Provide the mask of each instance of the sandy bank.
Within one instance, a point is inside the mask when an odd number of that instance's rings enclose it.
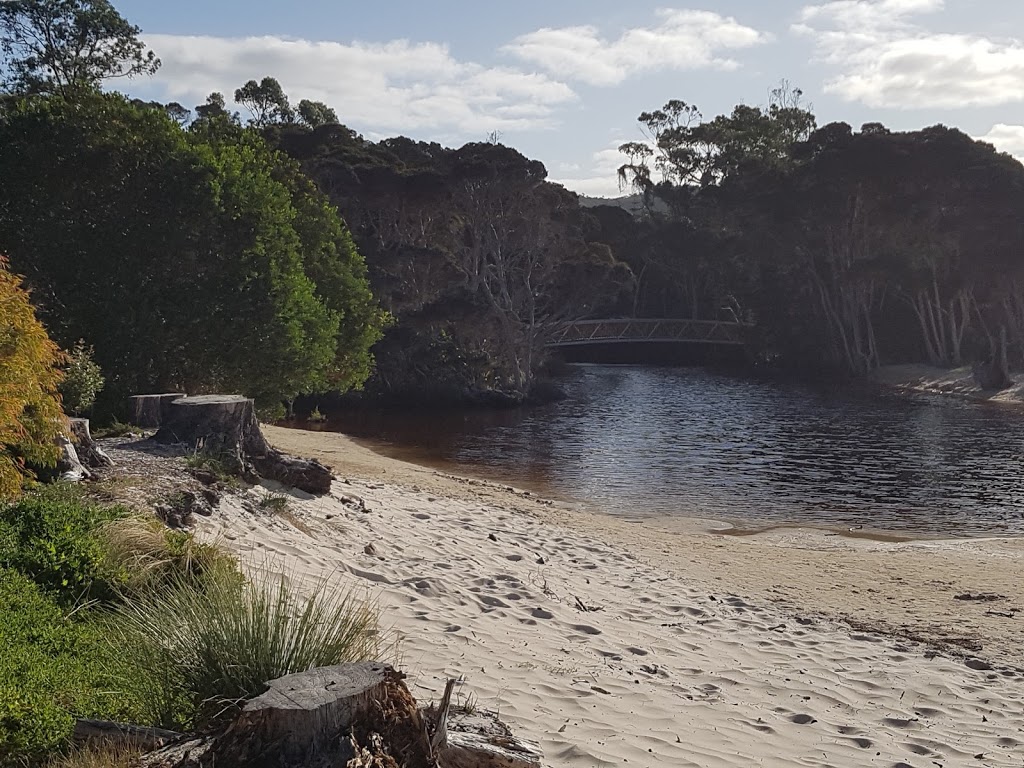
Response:
[[[872,380],[890,389],[936,394],[951,395],[969,399],[1011,404],[1024,404],[1024,373],[1015,373],[1010,376],[1016,382],[1008,389],[996,391],[984,390],[975,382],[970,365],[952,369],[942,368],[920,364],[900,364],[881,367],[871,375]]]
[[[284,450],[316,456],[333,465],[340,478],[329,498],[292,498],[289,518],[251,514],[228,498],[203,528],[253,562],[277,564],[301,579],[336,573],[377,593],[386,619],[403,637],[402,652],[414,693],[427,700],[441,689],[446,676],[466,676],[461,698],[472,695],[481,706],[498,710],[522,735],[540,742],[551,766],[948,765],[1019,765],[1023,743],[1024,679],[1004,666],[1024,666],[1019,590],[1024,549],[1020,540],[876,542],[790,529],[743,537],[718,536],[685,522],[669,529],[584,514],[499,485],[456,477],[379,456],[340,435],[267,428],[269,439]],[[884,628],[921,638],[953,640],[975,649],[962,656],[834,621],[846,616],[860,627]],[[1007,596],[987,602],[955,599],[958,594]]]

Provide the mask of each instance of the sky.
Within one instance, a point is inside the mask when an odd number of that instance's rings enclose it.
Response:
[[[216,90],[228,97],[247,80],[276,76],[294,104],[304,97],[331,105],[345,124],[372,140],[398,135],[456,146],[498,133],[501,142],[545,163],[550,179],[587,196],[618,196],[616,169],[622,162],[617,146],[644,138],[636,117],[675,98],[697,106],[707,119],[730,111],[737,104],[766,105],[771,90],[784,80],[802,90],[820,125],[841,120],[857,128],[865,122],[881,122],[893,130],[911,130],[938,123],[953,126],[1024,159],[1024,0],[696,0],[692,2],[600,0],[359,0],[174,0],[113,0],[120,13],[143,29],[143,39],[163,61],[155,77],[119,83],[117,88],[134,96],[195,106]]]

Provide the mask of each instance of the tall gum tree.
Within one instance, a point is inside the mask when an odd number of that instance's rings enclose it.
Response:
[[[0,46],[6,75],[4,85],[14,92],[32,94],[55,94],[67,97],[82,89],[97,89],[104,81],[154,74],[161,62],[138,38],[141,30],[124,19],[107,0],[4,0],[0,5]]]

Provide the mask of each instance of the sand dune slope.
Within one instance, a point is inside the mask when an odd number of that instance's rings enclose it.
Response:
[[[377,482],[336,482],[330,498],[291,498],[288,517],[253,513],[229,497],[203,531],[240,553],[246,562],[278,568],[301,580],[339,574],[347,584],[365,585],[380,600],[386,623],[402,636],[402,663],[420,700],[437,696],[447,677],[466,677],[459,696],[499,713],[522,736],[540,742],[550,766],[1024,766],[1024,680],[1013,671],[969,668],[963,660],[936,655],[927,648],[876,635],[859,634],[819,619],[800,618],[770,604],[722,593],[704,583],[685,581],[634,558],[621,546],[500,506]]]

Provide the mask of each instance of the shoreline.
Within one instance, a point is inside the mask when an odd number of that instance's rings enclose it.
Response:
[[[627,551],[690,580],[703,581],[748,597],[755,596],[782,606],[834,619],[875,622],[880,632],[915,635],[941,644],[971,636],[1007,663],[1024,669],[1024,615],[1012,623],[1014,640],[1004,636],[1007,620],[964,608],[953,594],[1001,594],[1016,605],[1019,580],[1024,572],[1024,536],[968,537],[907,537],[884,531],[853,532],[814,527],[781,525],[748,531],[718,528],[719,521],[692,517],[646,519],[620,517],[584,509],[582,505],[549,499],[506,483],[456,474],[387,456],[340,433],[312,432],[290,428],[263,427],[269,441],[281,450],[320,459],[342,477],[381,482],[413,491],[489,505],[527,515],[546,523],[605,537]],[[869,585],[891,570],[888,580],[899,585],[899,594],[880,604]],[[1024,598],[1017,609],[1024,610]]]
[[[944,368],[921,364],[897,364],[883,366],[868,375],[868,381],[880,386],[885,390],[898,393],[916,393],[949,397],[976,402],[994,403],[1006,406],[1024,406],[1024,372],[1010,372],[1015,384],[1004,390],[985,390],[976,384],[970,365],[957,368]]]
[[[374,595],[385,621],[401,639],[401,665],[418,700],[436,699],[448,677],[464,678],[455,700],[497,710],[519,736],[541,742],[547,766],[698,766],[906,764],[960,764],[984,753],[981,765],[1016,765],[1011,757],[1024,740],[1019,714],[1024,704],[1024,617],[1017,587],[1024,565],[1024,540],[878,542],[785,529],[738,537],[708,532],[685,520],[657,527],[581,511],[508,485],[453,475],[382,456],[340,434],[266,427],[267,440],[284,451],[321,458],[338,476],[330,497],[287,492],[290,512],[287,516],[260,514],[228,497],[199,530],[257,568],[272,566],[303,585],[331,575]]]

